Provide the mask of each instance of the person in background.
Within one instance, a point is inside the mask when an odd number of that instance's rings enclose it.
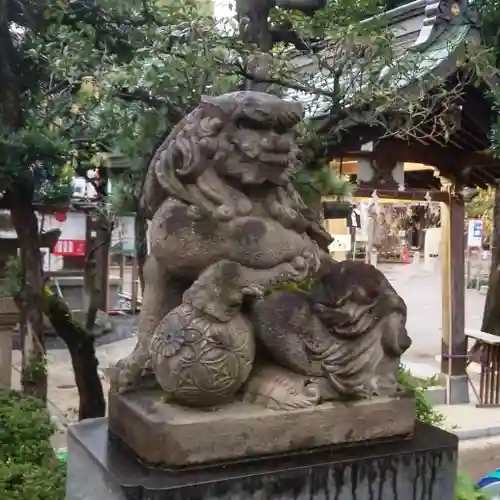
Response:
[[[347,218],[347,225],[351,238],[351,249],[352,259],[355,260],[356,242],[356,230],[361,229],[361,216],[359,208],[357,204],[353,204],[351,214]]]

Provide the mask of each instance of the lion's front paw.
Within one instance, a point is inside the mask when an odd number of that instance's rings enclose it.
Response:
[[[251,285],[245,286],[242,290],[242,292],[245,296],[257,298],[262,298],[265,294],[265,287],[261,285],[257,284],[249,284]]]
[[[274,281],[278,284],[279,283],[285,283],[290,281],[294,282],[298,282],[302,281],[307,277],[308,271],[307,267],[304,263],[302,257],[296,257],[293,261],[284,263],[276,267],[276,277]]]
[[[109,378],[111,389],[119,393],[123,393],[139,388],[144,377],[144,373],[148,368],[148,364],[147,360],[143,359],[132,353],[132,354],[118,361],[115,367],[111,368],[109,371]]]
[[[298,281],[302,281],[306,279],[315,273],[316,273],[319,268],[319,254],[313,251],[306,250],[302,255],[296,257],[292,260],[290,264],[293,269],[292,271],[289,271],[293,280]]]

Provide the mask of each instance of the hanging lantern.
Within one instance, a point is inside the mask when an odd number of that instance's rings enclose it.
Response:
[[[67,214],[64,212],[56,212],[54,215],[54,217],[56,221],[61,223],[66,221],[67,219]]]
[[[98,195],[100,191],[100,171],[99,167],[95,169],[94,184],[97,192],[96,195]]]

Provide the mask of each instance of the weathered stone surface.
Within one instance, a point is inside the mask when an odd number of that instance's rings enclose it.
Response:
[[[150,463],[161,463],[170,466],[182,466],[294,451],[341,443],[348,443],[385,437],[410,435],[414,429],[415,413],[414,401],[411,397],[393,398],[378,398],[350,403],[326,403],[313,407],[291,411],[274,411],[257,405],[236,402],[206,410],[202,410],[165,403],[162,391],[149,391],[119,395],[111,392],[109,402],[109,423],[111,431],[135,451],[139,457]]]
[[[267,93],[245,91],[205,98],[168,135],[151,158],[140,204],[150,219],[150,253],[144,268],[144,291],[135,350],[110,371],[110,429],[146,461],[181,466],[309,449],[316,447],[412,433],[415,414],[412,400],[399,398],[397,376],[400,357],[412,343],[406,332],[406,306],[384,275],[372,266],[357,262],[334,262],[327,253],[331,237],[322,226],[318,213],[306,205],[293,182],[302,159],[293,132],[303,117],[301,106]]]
[[[455,500],[454,484],[456,477],[458,440],[456,436],[429,426],[417,424],[413,438],[389,442],[371,442],[354,446],[334,446],[318,451],[288,454],[271,458],[259,458],[222,466],[165,470],[149,468],[141,464],[117,443],[108,439],[106,418],[80,423],[70,428],[68,434],[67,500],[375,500]]]
[[[301,161],[293,130],[304,116],[300,105],[260,92],[244,91],[206,98],[171,131],[152,157],[142,195],[142,206],[151,219],[150,255],[144,269],[145,286],[136,347],[131,355],[119,361],[111,382],[117,392],[137,391],[151,373],[172,401],[192,407],[207,407],[233,401],[263,360],[300,375],[324,379],[319,385],[329,384],[328,399],[341,400],[393,395],[397,390],[396,376],[401,354],[412,344],[405,329],[406,305],[380,271],[362,262],[333,262],[327,253],[331,237],[323,228],[318,214],[304,203],[293,180]],[[289,393],[281,387],[273,391],[268,378],[262,388],[285,399],[271,403],[274,408],[294,410]],[[290,292],[289,284],[311,283],[307,291]],[[307,396],[296,404],[309,404],[313,399]],[[283,284],[288,292],[277,290]],[[321,395],[315,404],[325,402]]]

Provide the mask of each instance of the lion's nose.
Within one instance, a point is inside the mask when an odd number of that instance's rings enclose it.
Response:
[[[276,153],[283,153],[285,154],[289,152],[291,147],[291,142],[290,138],[277,133],[272,131],[263,139],[262,144],[263,148],[272,151]]]

